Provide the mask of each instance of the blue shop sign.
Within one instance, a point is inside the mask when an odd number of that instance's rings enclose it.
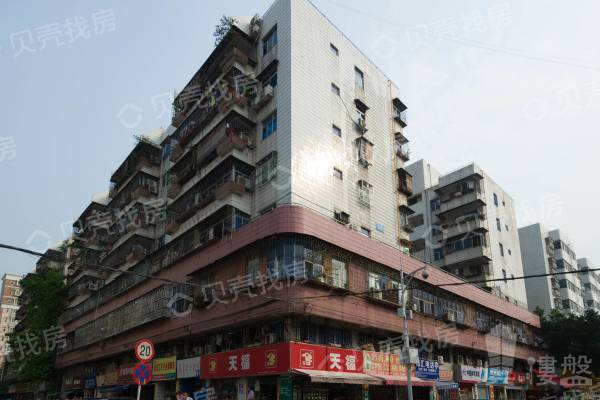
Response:
[[[96,377],[97,376],[93,375],[85,378],[84,383],[84,388],[87,389],[95,389],[96,387]]]
[[[437,361],[429,360],[419,359],[416,365],[416,376],[422,379],[437,380],[439,377],[439,364]]]
[[[497,368],[490,368],[489,367],[488,372],[487,382],[491,384],[508,384],[508,371],[506,370],[501,369]]]

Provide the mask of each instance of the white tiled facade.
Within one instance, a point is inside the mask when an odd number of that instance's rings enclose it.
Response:
[[[580,274],[583,286],[583,297],[585,310],[590,309],[600,313],[600,275],[598,272],[588,271]],[[578,268],[583,271],[598,268],[586,258],[580,258],[578,261]]]
[[[426,161],[420,160],[410,165],[405,169],[413,176],[414,192],[408,203],[414,213],[410,218],[412,228],[411,239],[414,243],[413,256],[438,266],[467,280],[507,279],[494,282],[488,282],[479,284],[498,295],[524,307],[528,306],[523,280],[511,280],[523,275],[514,204],[512,198],[483,171],[475,163],[446,174],[441,174]],[[474,235],[482,242],[474,242]],[[456,242],[461,242],[459,248]]]
[[[519,236],[521,245],[523,268],[526,275],[549,274],[563,272],[573,272],[579,269],[577,260],[573,245],[564,232],[557,230],[547,231],[540,223],[519,228]],[[539,307],[547,314],[556,309],[566,313],[582,314],[584,310],[583,274],[573,273],[568,273],[563,275],[553,275],[545,277],[530,278],[525,280],[529,309],[533,311]]]

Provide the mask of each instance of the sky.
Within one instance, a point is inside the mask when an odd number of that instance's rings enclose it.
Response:
[[[578,257],[586,257],[600,265],[600,249],[596,227],[600,222],[600,212],[587,205],[596,203],[600,193],[600,139],[597,134],[597,117],[600,113],[600,26],[597,22],[600,2],[579,0],[576,7],[565,1],[462,0],[458,1],[356,0],[312,0],[316,6],[398,85],[409,114],[405,134],[411,141],[411,160],[426,159],[443,173],[475,161],[515,199],[519,227],[539,221],[549,229],[560,228],[570,237]],[[262,15],[270,5],[270,0],[179,1],[58,1],[50,2],[2,2],[0,14],[0,242],[41,251],[70,235],[72,222],[89,203],[93,195],[107,190],[110,176],[134,145],[134,136],[169,124],[169,106],[174,90],[182,88],[214,48],[212,32],[221,15]],[[0,249],[0,273],[27,273],[34,267],[36,257]]]

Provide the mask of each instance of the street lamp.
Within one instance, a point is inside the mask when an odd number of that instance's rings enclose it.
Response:
[[[408,400],[413,400],[412,384],[411,379],[411,364],[409,358],[409,354],[410,348],[409,339],[408,322],[406,306],[407,301],[406,296],[406,291],[408,286],[417,273],[420,271],[423,279],[428,279],[427,265],[417,269],[408,274],[408,279],[405,283],[405,275],[404,271],[401,271],[401,277],[399,289],[401,308],[398,309],[398,314],[404,319],[403,328],[403,363],[406,369]]]

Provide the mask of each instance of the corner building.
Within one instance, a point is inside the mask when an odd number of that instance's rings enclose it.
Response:
[[[142,389],[142,399],[169,399],[177,389],[245,400],[251,391],[260,399],[403,398],[406,394],[406,370],[398,355],[403,322],[398,316],[400,271],[411,273],[425,264],[406,255],[410,246],[406,200],[412,193],[412,177],[403,167],[409,156],[406,111],[397,87],[307,0],[278,0],[260,17],[240,18],[176,98],[172,127],[140,142],[119,169],[118,186],[129,185],[132,194],[113,207],[110,196],[119,196],[120,188],[112,189],[108,199],[91,203],[76,225],[77,253],[88,253],[101,264],[110,262],[111,273],[95,271],[86,260],[70,263],[72,276],[94,282],[74,291],[70,307],[61,318],[68,340],[56,363],[63,373],[63,392],[83,390],[86,397],[133,397],[131,374],[135,341],[149,337],[156,346],[152,383]],[[486,398],[493,392],[500,397],[524,398],[528,357],[537,356],[539,319],[531,313],[471,285],[438,286],[463,282],[433,266],[426,281],[420,274],[411,282],[409,331],[420,358],[412,370],[415,398],[425,398],[435,391],[441,398]],[[146,181],[131,178],[150,165],[134,157],[144,146],[149,154],[160,148],[160,163],[149,157],[160,181],[145,190],[135,189]],[[120,217],[133,201],[139,204],[129,222],[99,225],[93,211]]]

